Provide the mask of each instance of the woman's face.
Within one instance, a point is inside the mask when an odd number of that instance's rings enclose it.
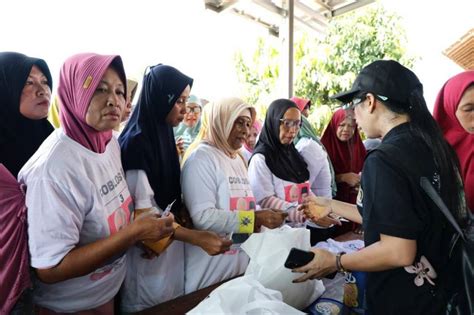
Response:
[[[129,89],[131,90],[127,90],[127,93],[126,104],[123,111],[121,120],[122,122],[126,122],[129,118],[132,111],[132,94],[133,90]]]
[[[464,129],[470,134],[474,134],[474,84],[465,91],[459,103],[458,107],[456,111],[456,116],[459,122]]]
[[[355,130],[355,123],[354,119],[350,118],[345,118],[338,126],[336,134],[337,137],[340,141],[345,142],[349,140],[353,137]]]
[[[299,131],[301,126],[301,112],[296,108],[289,108],[285,113],[282,118],[280,122],[279,135],[280,143],[284,145],[288,145],[292,143]]]
[[[22,115],[29,119],[38,120],[47,117],[51,96],[51,91],[46,77],[36,65],[33,66],[23,88],[20,100],[19,110]]]
[[[186,106],[186,113],[185,113],[183,122],[187,127],[191,128],[195,126],[200,117],[201,113],[201,108],[198,104],[194,103],[187,103]]]
[[[289,193],[290,197],[290,201],[293,202],[298,201],[299,197],[298,192],[298,188],[295,184],[291,186]]]
[[[166,121],[169,125],[173,127],[178,126],[180,122],[184,121],[184,116],[186,112],[186,102],[189,97],[191,90],[191,88],[188,84],[185,89],[183,91],[171,110],[166,117]]]
[[[113,68],[109,67],[106,71],[95,91],[88,108],[85,119],[88,125],[98,131],[106,131],[114,129],[121,121],[121,116],[125,106],[126,98],[124,85],[117,72]]]
[[[258,135],[258,131],[255,127],[251,126],[249,134],[246,140],[246,142],[247,146],[254,150],[256,143],[256,142]]]
[[[234,150],[239,150],[248,137],[252,123],[251,115],[250,110],[245,110],[234,122],[232,129],[229,136],[227,140],[230,147]]]

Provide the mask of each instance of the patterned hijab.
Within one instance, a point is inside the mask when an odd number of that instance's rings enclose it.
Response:
[[[440,126],[445,137],[449,144],[453,147],[456,152],[460,162],[467,202],[469,208],[474,212],[474,135],[467,132],[460,124],[456,116],[457,107],[466,89],[474,85],[474,71],[465,71],[449,79],[440,91],[436,99],[433,116]]]
[[[260,153],[264,155],[266,163],[272,173],[280,179],[295,183],[303,183],[309,179],[309,173],[306,163],[296,149],[293,143],[284,146],[280,141],[279,135],[280,131],[280,121],[288,109],[293,108],[298,108],[296,104],[292,101],[287,99],[278,99],[271,103],[266,114],[264,125],[260,134],[259,139],[254,150],[253,155]]]
[[[117,71],[123,83],[126,94],[126,77],[121,58],[117,55],[101,55],[90,53],[84,53],[75,55],[67,59],[63,65],[60,72],[60,80],[58,90],[58,94],[60,102],[60,113],[61,125],[67,135],[72,139],[91,151],[98,153],[104,153],[107,144],[112,137],[112,130],[106,131],[98,131],[91,127],[86,122],[86,114],[90,103],[95,92],[107,69],[111,66]]]
[[[188,85],[192,88],[193,80],[176,69],[170,66],[160,64],[151,68],[144,78],[142,87],[137,104],[125,128],[119,138],[122,154],[122,162],[125,170],[141,170],[145,171],[154,194],[155,201],[160,208],[164,209],[167,205],[176,200],[171,211],[175,213],[181,206],[180,168],[178,155],[172,126],[166,122],[167,115],[173,108],[177,100]]]
[[[16,177],[21,168],[33,154],[54,129],[47,120],[47,118],[36,120],[29,119],[21,114],[19,109],[22,92],[33,65],[37,66],[48,80],[48,85],[52,90],[52,79],[48,66],[44,60],[27,56],[16,52],[2,52],[0,55],[0,162]]]

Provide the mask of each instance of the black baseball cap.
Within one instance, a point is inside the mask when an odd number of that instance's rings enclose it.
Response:
[[[370,92],[383,101],[392,101],[392,105],[402,105],[406,104],[410,95],[415,89],[422,88],[422,84],[414,73],[409,69],[397,62],[392,60],[378,60],[368,65],[361,70],[353,84],[352,88],[348,91],[342,92],[330,97],[340,101],[344,104],[350,103],[354,98],[362,93]]]

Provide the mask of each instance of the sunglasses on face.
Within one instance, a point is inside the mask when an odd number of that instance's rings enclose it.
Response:
[[[355,97],[349,102],[343,105],[342,108],[346,110],[352,110],[358,105],[364,101],[366,100],[367,94],[363,94]]]
[[[343,109],[348,110],[354,109],[357,105],[361,104],[367,98],[367,94],[369,93],[365,93],[363,94],[362,94],[353,98],[352,101],[342,106]],[[388,99],[388,97],[376,94],[374,96],[381,101],[387,101]]]
[[[201,108],[199,106],[195,107],[190,107],[186,106],[185,111],[186,109],[186,113],[199,113],[201,112]]]
[[[285,127],[284,128],[288,130],[292,128],[293,127],[297,129],[300,129],[302,124],[302,121],[300,120],[280,119],[281,124]]]

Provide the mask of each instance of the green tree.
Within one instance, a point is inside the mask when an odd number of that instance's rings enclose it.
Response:
[[[235,59],[238,78],[243,88],[244,100],[248,103],[254,105],[262,119],[266,111],[267,104],[265,104],[275,87],[279,76],[279,51],[273,46],[265,42],[263,38],[258,39],[257,47],[250,60],[246,60],[241,52],[236,52]]]
[[[310,118],[320,135],[329,120],[333,109],[340,105],[335,101],[330,99],[329,96],[350,88],[357,74],[363,66],[377,59],[391,59],[396,60],[409,67],[413,65],[415,58],[406,53],[406,34],[401,24],[401,17],[394,13],[388,11],[378,2],[335,18],[330,21],[326,35],[322,40],[313,39],[307,34],[303,34],[297,38],[294,48],[295,66],[295,95],[311,99],[313,105]],[[264,102],[275,88],[279,71],[279,53],[277,48],[260,39],[257,51],[253,55],[253,60],[245,60],[240,52],[236,56],[236,66],[240,82],[244,85],[246,100],[260,108],[269,105]]]

